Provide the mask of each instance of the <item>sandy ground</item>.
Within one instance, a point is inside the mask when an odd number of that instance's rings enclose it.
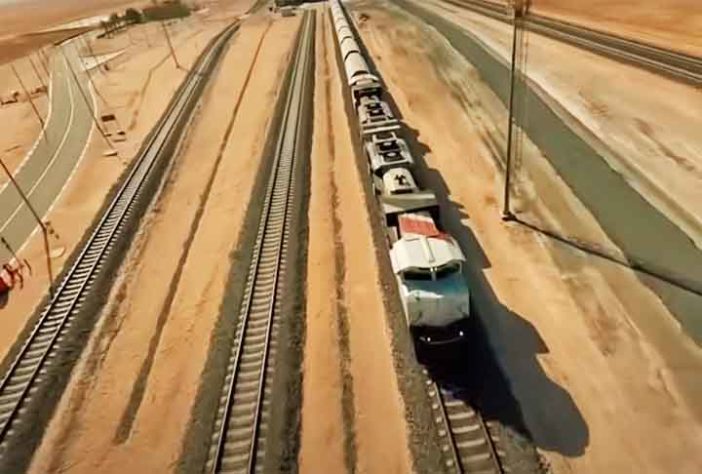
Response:
[[[622,173],[632,185],[656,207],[662,210],[702,248],[702,191],[702,136],[698,131],[702,118],[702,89],[682,84],[637,68],[625,65],[529,32],[525,41],[526,73],[543,91],[565,109],[576,122],[604,145],[604,155],[611,167]],[[428,0],[420,3],[469,31],[507,62],[511,57],[511,27],[501,22],[444,3],[439,0]],[[568,58],[568,62],[552,61],[554,57]]]
[[[91,0],[87,2],[83,0],[23,0],[21,1],[4,1],[0,3],[0,37],[29,33],[75,20],[92,16],[112,13],[116,11],[121,12],[129,6],[142,6],[148,2],[131,0]]]
[[[685,337],[657,298],[627,270],[559,246],[517,225],[507,226],[500,221],[501,176],[490,153],[490,140],[505,144],[500,132],[504,118],[493,122],[489,108],[498,101],[478,79],[476,73],[440,36],[399,14],[365,6],[362,10],[370,16],[360,30],[409,126],[419,131],[418,140],[427,147],[424,158],[431,172],[429,182],[434,189],[443,189],[451,203],[444,214],[448,228],[459,238],[471,262],[468,276],[492,343],[509,378],[537,447],[544,453],[555,472],[609,472],[694,473],[702,467],[702,429],[699,400],[699,374],[702,367],[702,353]],[[543,159],[534,160],[522,185],[536,202],[535,209],[556,226],[577,227],[597,238],[606,238],[593,219]],[[437,54],[456,62],[454,78],[434,67]],[[472,94],[470,108],[463,109],[455,94]],[[537,153],[527,145],[527,153]]]
[[[78,31],[69,22],[98,15],[108,15],[114,12],[122,13],[129,6],[141,7],[148,3],[143,0],[92,0],[88,2],[77,0],[29,0],[13,1],[0,1],[0,64],[22,57],[38,49],[73,35]],[[52,31],[42,31],[48,28],[57,28]]]
[[[149,218],[149,225],[130,255],[104,319],[67,390],[32,465],[31,472],[171,472],[177,465],[201,374],[209,351],[210,335],[216,322],[229,271],[228,255],[233,251],[244,217],[276,95],[300,18],[279,20],[268,30],[269,20],[262,16],[253,18],[241,28],[209,93],[163,196]],[[228,140],[225,133],[260,39],[266,34]]]
[[[3,37],[0,32],[0,64],[4,64],[11,61],[16,61],[30,54],[36,53],[40,50],[46,51],[54,44],[70,38],[87,29],[84,28],[80,29],[63,29],[49,32],[37,33],[31,33],[19,35],[8,35]]]
[[[334,425],[341,417],[339,402],[343,396],[339,370],[339,357],[342,352],[338,345],[339,316],[348,322],[348,374],[351,379],[352,400],[344,400],[344,409],[352,412],[349,429],[353,430],[353,454],[345,453],[349,462],[355,460],[355,472],[411,473],[412,460],[408,447],[408,430],[404,417],[404,406],[399,393],[391,352],[391,339],[383,304],[368,212],[366,208],[359,174],[355,164],[338,71],[335,62],[335,44],[326,12],[324,42],[319,50],[315,102],[316,118],[314,140],[313,183],[310,207],[310,251],[308,293],[308,310],[300,464],[302,472],[342,472],[340,428]],[[342,301],[335,301],[334,294],[342,295]],[[342,262],[343,268],[335,268]]]
[[[531,12],[553,17],[585,26],[623,36],[694,55],[702,56],[702,11],[697,0],[539,0],[531,0]],[[488,0],[501,4],[506,4],[505,0]]]
[[[645,41],[698,56],[702,56],[702,10],[698,0],[590,0],[586,1],[574,0],[532,0],[533,12],[549,15],[582,24],[586,26]]]
[[[102,108],[102,113],[114,112],[122,129],[130,136],[135,133],[139,136],[144,136],[145,128],[149,128],[162,113],[166,104],[187,74],[187,69],[213,36],[225,26],[224,22],[203,23],[193,19],[168,26],[180,65],[178,69],[169,53],[165,38],[160,26],[153,24],[146,24],[136,27],[109,40],[96,40],[91,47],[96,54],[102,54],[127,48],[128,54],[121,55],[109,64],[110,70],[106,75],[94,70],[92,76],[97,89],[102,94],[97,99]],[[141,145],[141,141],[130,140],[125,146],[127,156],[133,155]],[[87,48],[80,48],[83,54],[88,55]]]
[[[13,173],[23,161],[40,135],[41,125],[39,120],[9,64],[0,65],[0,97],[6,101],[14,90],[21,93],[20,100],[16,103],[0,105],[0,120],[4,125],[4,133],[0,135],[0,158]],[[38,77],[29,61],[29,57],[25,56],[14,63],[17,72],[25,86],[29,91],[42,120],[46,121],[49,110],[49,102],[47,93],[31,93],[43,84],[48,87],[49,77],[39,62],[39,58],[33,55],[31,59],[38,72]],[[0,170],[0,188],[8,181],[6,174]]]
[[[106,143],[94,130],[84,156],[61,195],[44,219],[50,221],[59,236],[51,240],[53,273],[58,274],[102,204],[106,194],[136,153],[145,137],[161,115],[185,74],[183,70],[176,69],[169,57],[164,39],[152,41],[150,48],[145,41],[135,41],[128,52],[115,62],[109,74],[95,74],[94,81],[105,101],[96,98],[101,113],[113,112],[127,132],[126,141],[113,142],[120,155],[116,158],[105,158]],[[46,291],[47,277],[41,234],[35,233],[20,253],[33,267],[33,277],[26,279],[24,288],[12,293],[6,306],[0,310],[0,358],[4,357]],[[187,22],[173,28],[173,42],[182,65],[190,66],[209,39],[224,27],[224,22],[197,22],[191,27]],[[120,41],[120,37],[107,40],[98,40],[107,42]]]
[[[342,398],[341,351],[339,347],[340,328],[336,284],[340,270],[335,258],[335,214],[333,196],[335,186],[333,172],[336,153],[334,136],[342,135],[344,128],[338,134],[332,134],[330,110],[332,56],[325,37],[328,18],[325,9],[320,9],[317,15],[314,129],[311,165],[309,215],[309,229],[306,300],[306,328],[303,370],[303,395],[301,437],[299,460],[300,472],[305,473],[325,472],[332,473],[345,471],[344,450],[345,429],[342,408]]]

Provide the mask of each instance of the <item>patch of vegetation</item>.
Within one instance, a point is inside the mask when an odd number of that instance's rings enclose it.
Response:
[[[178,18],[183,18],[189,16],[191,12],[190,8],[187,5],[183,4],[181,0],[167,0],[167,1],[144,8],[143,15],[146,21],[161,21]]]
[[[154,4],[145,8],[141,11],[134,8],[129,8],[122,14],[116,13],[112,13],[108,19],[101,22],[101,26],[104,31],[104,36],[108,36],[125,28],[131,25],[151,21],[162,21],[187,17],[191,14],[191,9],[180,0],[168,0],[158,3],[154,0]]]

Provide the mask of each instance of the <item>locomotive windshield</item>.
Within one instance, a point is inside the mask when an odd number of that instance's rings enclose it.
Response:
[[[461,268],[461,264],[457,262],[453,262],[437,268],[435,270],[436,279],[440,279],[448,277],[460,272]]]
[[[431,281],[433,278],[431,269],[426,269],[414,268],[404,272],[404,276],[405,280],[418,281]]]
[[[439,267],[423,268],[414,268],[407,270],[403,273],[405,280],[419,281],[440,280],[455,275],[461,271],[461,264],[458,262],[452,262]]]

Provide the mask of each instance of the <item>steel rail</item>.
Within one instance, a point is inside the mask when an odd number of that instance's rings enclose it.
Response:
[[[278,296],[280,281],[285,269],[292,203],[295,193],[295,166],[304,109],[303,103],[309,77],[309,68],[314,27],[314,12],[307,12],[305,16],[292,64],[291,77],[274,159],[263,205],[252,261],[247,278],[244,302],[241,307],[228,368],[214,430],[207,467],[209,472],[255,472],[263,469],[258,460],[265,455],[261,446],[266,434],[263,424],[266,420],[268,373],[271,369],[277,343],[277,315],[281,301]]]
[[[21,419],[22,412],[40,390],[41,376],[48,374],[53,360],[62,348],[60,344],[66,339],[75,320],[81,315],[81,306],[96,289],[94,284],[107,260],[113,256],[111,251],[124,235],[123,230],[138,205],[142,203],[143,192],[152,175],[151,171],[163,155],[178,129],[184,122],[205,78],[205,74],[210,71],[218,54],[237,27],[236,23],[224,29],[210,44],[200,57],[187,79],[179,89],[164,115],[148,138],[136,162],[105,211],[97,225],[63,279],[54,295],[45,307],[31,332],[0,383],[0,461],[6,457],[8,444],[14,428]]]
[[[589,51],[632,64],[697,86],[702,85],[702,58],[631,39],[538,14],[529,13],[525,18],[524,26],[533,32],[580,47]],[[512,23],[511,10],[505,6],[482,0],[441,0],[447,3],[476,12],[507,23]]]
[[[422,368],[421,372],[427,389],[427,394],[433,401],[431,405],[432,409],[436,414],[434,420],[437,426],[439,436],[444,442],[440,449],[445,457],[445,467],[459,474],[503,474],[507,471],[502,466],[497,448],[482,417],[462,400],[457,399],[447,390],[439,387],[437,383],[430,377],[426,368]],[[356,41],[361,44],[361,38],[356,37]],[[354,18],[349,15],[351,23]]]
[[[425,378],[429,397],[435,400],[432,404],[432,408],[437,414],[435,420],[440,436],[445,442],[442,446],[442,451],[447,457],[445,464],[448,469],[453,469],[456,473],[487,474],[503,474],[507,472],[503,465],[496,445],[482,416],[460,399],[454,397],[450,391],[441,387],[427,375],[426,370],[422,370]]]

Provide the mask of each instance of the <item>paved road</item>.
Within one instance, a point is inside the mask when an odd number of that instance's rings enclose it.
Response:
[[[34,149],[15,175],[18,182],[40,215],[44,215],[57,197],[71,174],[82,154],[93,126],[91,113],[78,87],[82,87],[88,99],[93,100],[88,88],[88,78],[81,71],[80,63],[73,42],[62,46],[80,82],[80,86],[75,81],[62,54],[57,50],[52,60],[52,82],[50,116],[47,122],[46,139],[40,137]],[[0,191],[0,233],[16,251],[20,249],[37,226],[36,221],[14,187],[8,183]],[[0,246],[0,262],[6,261],[11,257],[6,249]]]
[[[702,252],[691,239],[663,213],[652,205],[631,186],[624,177],[612,169],[591,144],[570,127],[553,108],[556,104],[547,103],[537,92],[520,80],[515,87],[515,119],[579,199],[590,211],[608,236],[624,254],[631,265],[639,270],[639,277],[662,301],[696,342],[702,346],[702,321],[699,316],[702,305]],[[413,1],[393,0],[396,4],[438,30],[460,54],[480,71],[481,78],[506,104],[509,88],[509,68],[471,32]],[[600,248],[602,243],[586,243],[585,247]],[[659,278],[647,277],[646,273],[658,274]]]

